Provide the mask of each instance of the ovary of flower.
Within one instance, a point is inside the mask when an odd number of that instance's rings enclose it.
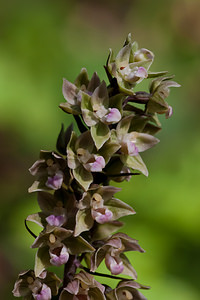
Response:
[[[51,226],[55,226],[58,227],[63,225],[65,221],[65,216],[59,215],[60,216],[50,215],[46,218],[47,223]]]
[[[105,161],[103,157],[102,156],[94,155],[93,160],[93,161],[87,163],[83,166],[89,171],[94,172],[101,172],[102,170],[105,166]]]
[[[61,247],[59,247],[52,249],[51,248],[49,252],[50,256],[50,262],[52,265],[59,266],[66,263],[67,262],[69,258],[69,254],[66,247],[64,245]]]
[[[92,210],[92,217],[94,218],[97,223],[103,224],[107,222],[111,221],[112,217],[113,217],[113,213],[109,210],[106,208],[99,208],[101,209]]]
[[[124,268],[123,263],[120,258],[116,257],[112,257],[108,252],[105,257],[105,262],[108,269],[110,270],[113,275],[117,275],[123,272]]]
[[[113,124],[119,122],[121,119],[121,115],[120,111],[116,108],[110,108],[108,109],[108,113],[109,114],[105,115],[104,120],[107,124]]]
[[[63,172],[61,171],[57,171],[55,175],[52,177],[48,177],[48,178],[45,184],[46,184],[46,186],[54,190],[55,190],[59,189],[62,185],[63,181]]]
[[[38,294],[33,294],[33,298],[36,300],[50,300],[51,298],[51,290],[45,283],[44,285],[43,283],[42,288]]]

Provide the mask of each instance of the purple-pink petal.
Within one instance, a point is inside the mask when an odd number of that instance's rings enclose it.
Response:
[[[106,254],[105,258],[105,262],[107,267],[111,272],[113,275],[117,275],[123,272],[124,268],[123,263],[120,259],[120,261],[117,261],[117,259],[113,257],[109,254]]]
[[[87,163],[86,166],[87,170],[91,171],[92,172],[101,172],[102,170],[105,166],[105,161],[103,157],[101,156],[96,156],[95,154],[95,161],[90,163]]]
[[[62,226],[65,222],[65,216],[59,215],[60,216],[51,215],[46,218],[47,223],[51,226],[55,226],[57,227]]]
[[[112,217],[113,217],[113,213],[110,210],[106,209],[105,209],[104,213],[99,212],[101,211],[94,210],[92,213],[93,216],[97,223],[103,224],[107,222],[111,221]]]
[[[50,257],[51,257],[50,262],[52,265],[59,266],[66,263],[67,262],[69,258],[69,254],[66,247],[64,246],[63,246],[58,256],[56,252],[56,254],[51,251],[49,251]]]
[[[76,279],[72,281],[68,283],[68,284],[65,289],[70,293],[76,295],[78,294],[79,288],[79,281]]]
[[[120,121],[121,119],[121,115],[120,111],[116,108],[109,108],[109,110],[108,108],[109,112],[105,117],[105,121],[108,123],[116,123]]]
[[[148,77],[148,73],[146,69],[143,67],[139,67],[136,73],[135,74],[136,77],[143,78],[147,78]]]
[[[46,186],[54,190],[56,190],[60,188],[61,188],[63,181],[63,173],[60,171],[59,171],[52,177],[48,177],[47,181],[46,182]]]
[[[45,284],[43,284],[40,293],[33,295],[34,299],[39,300],[50,300],[51,298],[51,289]]]
[[[128,153],[130,156],[134,156],[138,154],[138,152],[139,152],[137,147],[136,146],[134,142],[130,141],[128,141],[127,144]]]

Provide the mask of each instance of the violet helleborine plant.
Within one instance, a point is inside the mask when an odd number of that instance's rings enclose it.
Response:
[[[165,100],[169,93],[169,87],[179,87],[177,83],[172,80],[173,76],[168,76],[166,72],[149,72],[154,56],[152,52],[144,48],[140,49],[136,42],[132,42],[130,33],[122,48],[115,57],[111,49],[105,68],[109,82],[108,86],[95,72],[89,81],[87,70],[83,68],[73,84],[64,78],[63,85],[63,94],[66,102],[60,104],[60,108],[67,113],[73,115],[80,131],[79,136],[74,132],[72,125],[66,130],[62,127],[57,140],[57,152],[51,151],[40,151],[40,157],[30,169],[30,173],[37,178],[28,192],[37,192],[40,212],[28,216],[25,223],[27,229],[35,239],[31,247],[38,249],[36,254],[34,270],[28,270],[20,273],[13,290],[14,296],[29,300],[48,300],[52,299],[67,300],[122,300],[129,299],[142,300],[146,299],[138,289],[149,289],[136,282],[137,274],[126,255],[126,251],[135,251],[144,252],[136,240],[124,233],[118,232],[123,223],[117,220],[123,216],[134,214],[134,209],[114,196],[120,189],[110,185],[111,180],[118,182],[129,181],[131,176],[142,173],[148,177],[148,171],[141,157],[140,153],[156,145],[160,141],[153,136],[162,128],[156,114],[165,114],[166,118],[171,117],[172,109]],[[118,280],[117,286],[113,289],[109,286],[99,283],[93,276],[104,276]],[[62,281],[53,273],[46,270],[51,266],[60,266],[64,264],[64,276]],[[139,82],[153,78],[150,84],[148,92],[140,91],[135,93],[134,89]],[[36,222],[43,229],[38,237],[28,228],[27,221]],[[97,268],[104,261],[110,274],[104,274],[96,272]],[[129,279],[122,276],[129,276]]]

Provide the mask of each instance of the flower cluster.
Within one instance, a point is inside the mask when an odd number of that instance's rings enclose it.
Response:
[[[36,179],[28,192],[37,192],[38,203],[41,211],[30,215],[26,219],[26,227],[35,239],[31,247],[38,249],[36,254],[34,271],[29,270],[20,274],[13,291],[14,296],[26,299],[48,300],[52,298],[62,300],[95,299],[104,300],[147,299],[137,290],[148,288],[136,282],[137,274],[126,255],[126,251],[135,251],[144,252],[136,240],[118,231],[123,224],[118,219],[124,216],[135,214],[134,208],[113,196],[121,190],[109,184],[111,180],[121,182],[141,173],[148,177],[148,170],[140,154],[160,142],[154,135],[162,128],[156,114],[165,114],[167,118],[171,116],[172,109],[165,100],[169,93],[169,87],[179,87],[177,83],[172,80],[172,76],[166,76],[167,72],[149,72],[154,57],[153,53],[145,48],[139,49],[137,43],[132,41],[130,33],[122,48],[115,57],[111,49],[105,68],[109,84],[101,80],[95,72],[90,80],[87,71],[84,67],[73,84],[64,78],[63,85],[63,95],[66,101],[60,104],[60,108],[65,112],[73,115],[80,131],[78,136],[71,125],[65,131],[63,125],[56,142],[57,151],[40,151],[40,157],[29,170]],[[119,283],[115,289],[101,284],[94,279],[95,275],[104,276],[96,271],[103,260],[109,272],[106,276],[117,279]],[[63,282],[54,274],[47,271],[48,267],[65,265]],[[141,82],[153,78],[148,92],[135,92],[134,87]],[[32,221],[39,225],[42,229],[38,236],[31,232],[27,225],[27,221]],[[120,274],[131,277],[129,279],[115,276]]]

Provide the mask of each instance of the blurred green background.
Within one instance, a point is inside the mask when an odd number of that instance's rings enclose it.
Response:
[[[156,59],[150,71],[168,70],[182,86],[180,89],[172,89],[168,102],[173,106],[174,114],[168,121],[162,115],[163,129],[157,136],[162,142],[143,156],[150,173],[149,179],[142,176],[133,177],[131,182],[120,184],[123,189],[117,196],[132,205],[137,212],[136,216],[126,217],[124,231],[139,240],[140,244],[147,252],[143,254],[134,253],[129,256],[138,273],[138,282],[152,286],[151,290],[143,292],[149,300],[166,300],[170,299],[183,300],[200,300],[199,270],[200,266],[200,186],[199,182],[200,174],[199,157],[200,153],[199,98],[200,58],[200,2],[196,0],[176,0],[170,1],[146,0],[104,0],[42,1],[8,0],[1,4],[0,17],[0,184],[1,191],[0,212],[1,237],[0,242],[0,294],[2,299],[15,299],[11,293],[17,274],[22,270],[33,267],[35,250],[29,248],[34,239],[26,232],[23,222],[27,215],[38,211],[35,195],[30,195],[26,192],[33,180],[27,170],[38,157],[40,149],[55,150],[55,142],[62,121],[66,126],[72,121],[71,117],[60,110],[57,106],[63,101],[62,90],[62,76],[73,82],[82,67],[86,67],[91,77],[93,71],[97,71],[101,78],[106,78],[103,67],[106,61],[109,47],[117,52],[121,47],[126,36],[130,31],[141,47],[148,48],[154,52]]]

